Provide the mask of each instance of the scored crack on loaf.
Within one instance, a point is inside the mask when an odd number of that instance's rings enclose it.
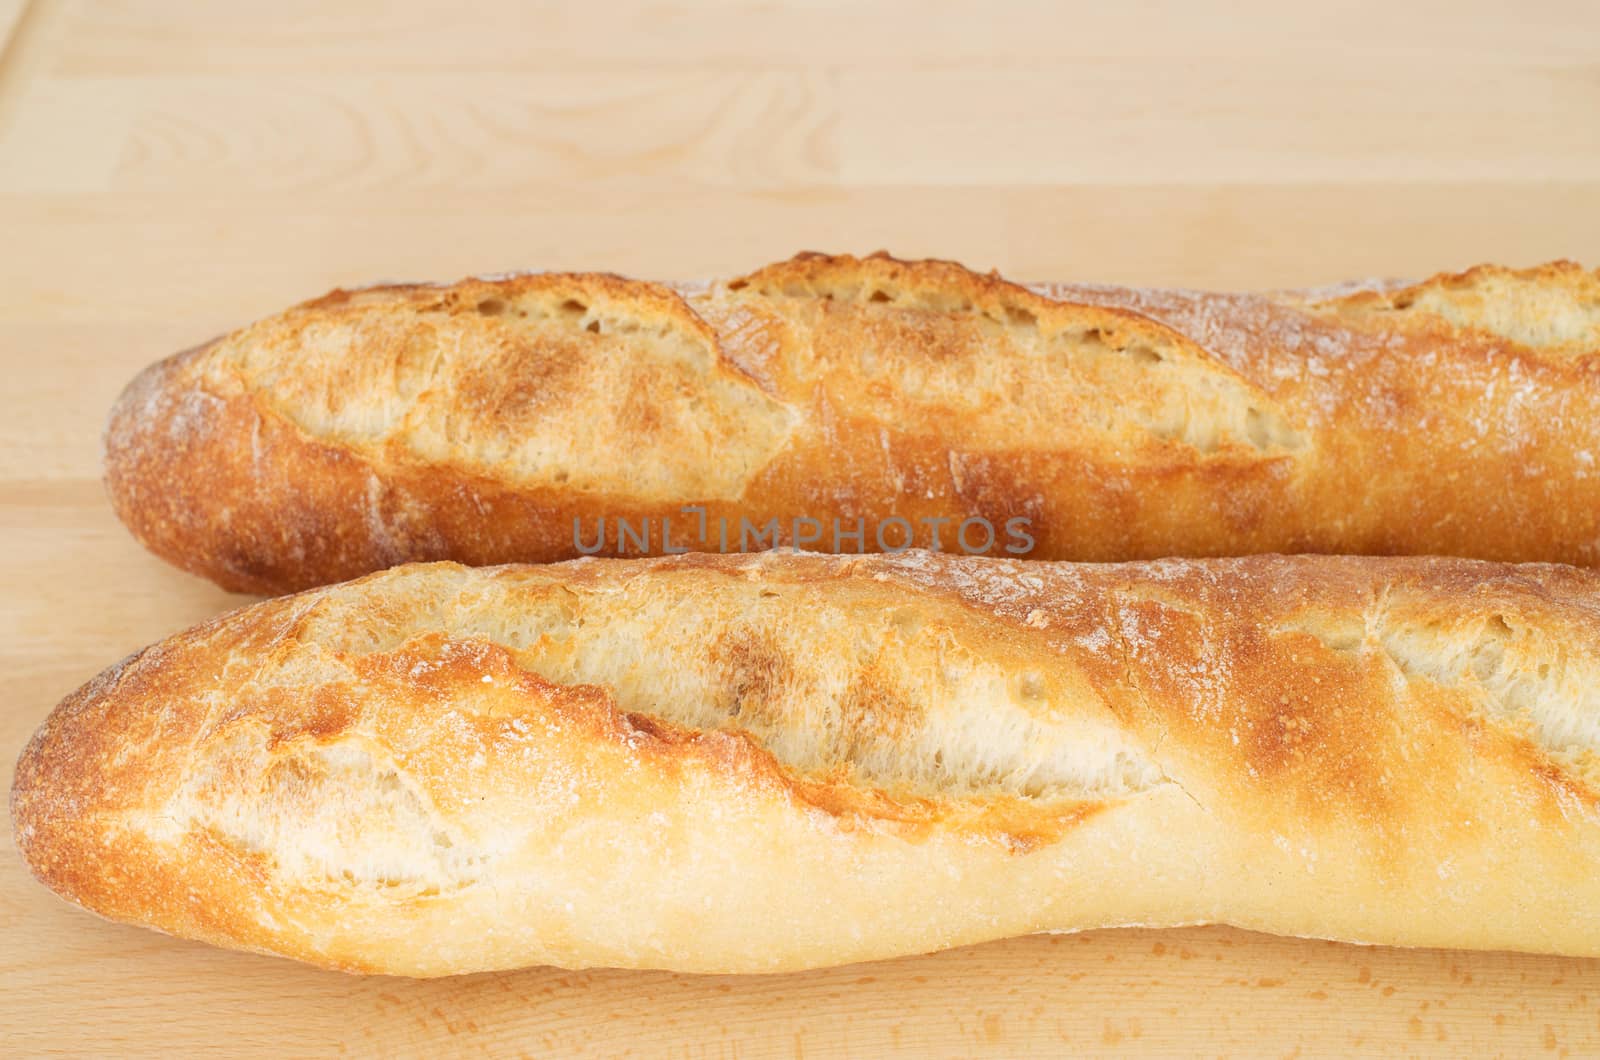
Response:
[[[235,611],[143,651],[66,698],[18,761],[11,805],[18,847],[36,875],[58,893],[100,914],[189,937],[350,970],[428,976],[542,964],[735,972],[782,971],[911,954],[1032,932],[1211,923],[1366,943],[1600,954],[1600,572],[1443,559],[1272,556],[1109,565],[1022,563],[915,552],[899,556],[713,555],[488,569],[419,564]]]
[[[600,274],[536,274],[335,292],[153,366],[132,383],[113,411],[106,437],[106,479],[118,515],[152,551],[229,588],[272,592],[329,583],[407,560],[452,559],[474,564],[571,558],[594,542],[603,554],[666,550],[669,519],[675,546],[727,551],[746,518],[788,544],[815,519],[821,551],[895,548],[910,528],[916,543],[1049,559],[1107,560],[1274,551],[1461,556],[1600,564],[1600,276],[1564,262],[1521,271],[1486,266],[1416,284],[1246,295],[1012,283],[946,262],[803,255],[732,281],[677,289]],[[985,520],[993,531],[958,541],[955,528],[964,520]],[[733,525],[731,542],[705,529]]]

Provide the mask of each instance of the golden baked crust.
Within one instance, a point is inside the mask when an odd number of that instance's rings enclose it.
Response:
[[[1021,563],[939,555],[831,557],[783,552],[481,569],[419,564],[235,611],[156,645],[104,673],[58,706],[20,758],[11,800],[18,847],[41,881],[94,912],[189,937],[350,970],[429,976],[535,964],[664,968],[710,972],[777,971],[888,957],[1037,931],[1220,922],[1280,933],[1389,944],[1600,954],[1600,572],[1443,559],[1268,556],[1108,565]]]
[[[1565,262],[1517,272],[1487,266],[1413,286],[1248,295],[1014,284],[946,262],[804,255],[733,281],[682,291],[607,275],[540,275],[334,293],[154,366],[135,380],[114,409],[106,437],[106,481],[119,516],[157,554],[232,589],[274,592],[333,582],[407,560],[452,559],[473,564],[568,559],[597,539],[604,555],[663,551],[667,519],[678,547],[736,550],[743,518],[791,543],[797,518],[817,520],[820,550],[876,550],[877,530],[903,518],[918,545],[955,549],[962,520],[987,519],[995,538],[975,528],[967,545],[998,555],[1027,543],[1002,531],[1009,519],[1027,519],[1032,559],[1110,560],[1265,552],[1456,555],[1516,561],[1600,562],[1600,276]],[[618,519],[650,530],[648,546],[619,534]],[[885,548],[906,540],[899,527],[885,530]]]

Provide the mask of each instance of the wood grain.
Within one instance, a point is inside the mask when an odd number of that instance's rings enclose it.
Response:
[[[607,269],[659,279],[727,274],[808,248],[946,256],[1018,277],[1232,288],[1284,286],[1570,256],[1600,266],[1600,17],[1589,2],[1429,2],[1023,4],[622,0],[605,5],[294,0],[270,6],[153,0],[0,0],[0,562],[0,778],[53,702],[101,668],[142,645],[240,602],[143,554],[110,515],[98,482],[99,432],[113,396],[143,363],[335,285],[531,267]],[[58,901],[27,877],[6,833],[0,859],[1,1050],[171,1056],[218,1045],[254,1055],[323,1052],[731,1056],[1119,1054],[1124,1055],[1592,1055],[1600,1050],[1600,963],[1510,955],[1364,949],[1214,929],[1026,939],[892,963],[754,980],[540,970],[429,983],[348,978],[102,923]]]

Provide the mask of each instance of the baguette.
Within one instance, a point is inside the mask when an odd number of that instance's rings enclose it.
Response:
[[[1563,262],[1519,272],[1488,266],[1410,286],[1380,284],[1335,291],[1240,295],[1068,286],[1024,287],[944,262],[804,255],[730,282],[677,290],[607,275],[548,274],[335,292],[148,368],[115,405],[106,437],[106,480],[118,515],[152,551],[229,589],[275,593],[335,582],[404,561],[450,559],[477,565],[675,551],[753,551],[783,543],[829,552],[891,551],[909,544],[998,556],[1098,561],[1276,552],[1443,555],[1600,564],[1600,275]]]
[[[188,937],[354,971],[427,977],[537,964],[772,973],[912,954],[1032,932],[1210,923],[1364,943],[1600,954],[1600,571],[1442,559],[1267,556],[1115,565],[1024,563],[917,552],[897,556],[713,555],[484,569],[419,564],[235,611],[145,650],[89,683],[57,707],[20,758],[11,799],[17,846],[44,884],[94,912]]]

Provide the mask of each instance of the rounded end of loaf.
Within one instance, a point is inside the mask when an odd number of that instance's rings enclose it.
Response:
[[[112,865],[124,862],[108,854],[120,801],[128,792],[128,765],[140,757],[116,752],[118,730],[108,715],[120,679],[138,657],[134,655],[114,665],[64,699],[46,719],[18,757],[10,794],[10,810],[15,846],[34,877],[59,896],[102,915],[120,919],[117,906],[135,892]],[[105,767],[120,760],[123,776],[116,777]]]
[[[142,545],[166,561],[236,592],[270,592],[277,586],[237,564],[219,561],[218,548],[226,548],[226,528],[213,526],[219,492],[213,449],[200,447],[217,434],[222,403],[189,381],[189,370],[215,346],[215,341],[149,365],[128,384],[111,410],[103,437],[104,483],[115,514]]]
[[[116,516],[150,552],[233,593],[281,594],[343,581],[387,567],[395,560],[369,530],[368,496],[373,479],[370,468],[346,450],[313,441],[289,424],[264,412],[248,394],[211,386],[205,375],[207,361],[220,339],[147,366],[125,389],[111,411],[103,439],[104,482]]]
[[[192,821],[184,795],[194,783],[206,783],[244,799],[262,779],[209,734],[214,725],[206,695],[233,651],[280,646],[314,599],[287,596],[233,611],[143,651],[111,667],[68,696],[49,714],[18,759],[10,796],[14,841],[32,875],[58,896],[100,917],[232,949],[286,956],[330,970],[427,976],[449,972],[423,957],[411,962],[386,954],[382,930],[352,933],[370,946],[321,944],[317,931],[338,935],[343,922],[363,919],[359,887],[320,910],[304,904],[307,894],[341,893],[341,879],[313,880],[304,892],[273,878],[237,821]],[[383,781],[356,766],[324,776],[290,771],[285,790],[332,803],[345,793],[337,782]],[[317,821],[307,821],[306,802],[263,797],[254,824],[315,834]],[[311,745],[339,745],[344,728],[307,705]],[[266,775],[299,764],[292,749],[252,748],[267,754]],[[382,815],[368,815],[362,823],[385,835]],[[381,782],[366,792],[374,800],[385,794]],[[397,902],[402,921],[408,910],[404,900]]]
[[[53,884],[46,853],[50,845],[46,811],[44,807],[51,781],[49,771],[45,768],[42,745],[47,739],[48,722],[25,745],[16,762],[8,803],[13,841],[19,854],[33,875],[52,890],[61,893],[61,889]]]

